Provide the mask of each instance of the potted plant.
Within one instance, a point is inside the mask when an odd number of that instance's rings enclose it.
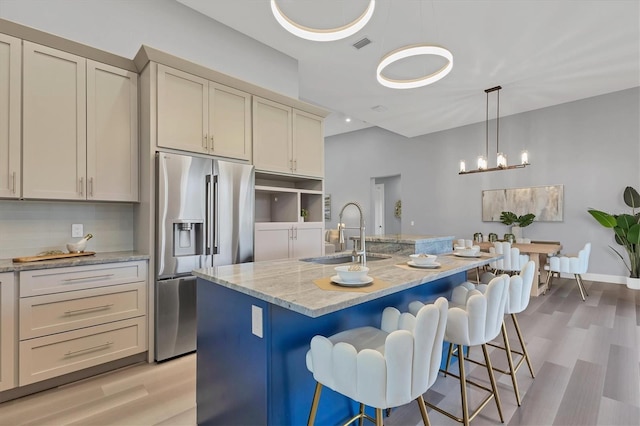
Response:
[[[602,226],[613,229],[616,243],[623,246],[628,255],[629,263],[626,262],[624,256],[617,250],[611,246],[609,246],[622,260],[630,274],[627,280],[627,285],[629,288],[640,289],[640,212],[636,213],[636,209],[640,209],[640,195],[637,190],[628,185],[624,190],[623,195],[623,199],[626,205],[632,208],[631,214],[611,214],[595,209],[589,209],[588,211]]]
[[[306,221],[307,218],[309,214],[308,210],[304,208],[302,208],[300,213],[301,219],[302,217],[302,222]]]
[[[535,218],[535,214],[529,213],[519,216],[512,212],[508,211],[502,211],[500,218],[500,222],[508,226],[512,226],[511,233],[518,239],[522,238],[522,232],[521,228],[528,226],[533,222]]]

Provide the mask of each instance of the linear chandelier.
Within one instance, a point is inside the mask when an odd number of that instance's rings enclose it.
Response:
[[[313,41],[322,41],[322,42],[339,40],[350,36],[356,33],[366,25],[372,16],[375,8],[375,0],[370,0],[369,4],[365,11],[357,18],[351,22],[343,26],[329,29],[317,29],[304,26],[295,22],[285,15],[277,4],[275,0],[271,0],[270,2],[273,15],[279,24],[285,29],[291,33],[301,38]]]
[[[501,86],[497,86],[485,90],[486,96],[486,118],[485,122],[486,134],[486,140],[485,155],[478,156],[477,163],[477,169],[471,170],[466,170],[466,165],[465,160],[461,160],[459,174],[467,174],[494,171],[518,169],[519,168],[523,168],[529,165],[528,153],[525,149],[521,154],[521,163],[509,166],[507,162],[506,156],[499,148],[499,92],[502,88]],[[493,92],[497,92],[497,104],[496,127],[496,167],[488,168],[489,124],[489,93]]]

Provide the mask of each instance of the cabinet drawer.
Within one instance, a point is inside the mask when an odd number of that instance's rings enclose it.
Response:
[[[28,340],[21,341],[19,351],[20,356],[19,383],[22,386],[125,357],[146,351],[146,316],[126,320]]]
[[[140,282],[132,284],[125,284],[108,287],[24,298],[20,298],[20,340],[38,337],[129,318],[146,315],[146,282]]]
[[[133,262],[125,262],[47,269],[20,272],[20,297],[25,297],[79,290],[142,281],[146,281],[147,273],[147,263],[143,260]]]

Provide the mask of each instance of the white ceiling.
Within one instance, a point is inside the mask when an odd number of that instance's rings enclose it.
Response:
[[[408,137],[439,131],[485,120],[486,89],[500,84],[500,116],[505,116],[633,87],[640,86],[640,0],[602,0],[598,1],[548,0],[377,0],[373,18],[361,31],[345,39],[332,42],[316,42],[300,39],[281,28],[273,17],[268,0],[177,0],[182,3],[299,61],[299,98],[334,111],[326,120],[325,135],[329,136],[374,125]],[[453,53],[453,71],[443,79],[429,86],[405,90],[390,89],[377,84],[375,72],[379,60],[387,53],[403,45],[426,43],[443,46]],[[281,9],[294,20],[309,27],[324,28],[343,25],[360,15],[367,5],[369,0],[278,0]],[[431,73],[442,66],[436,59],[422,58],[402,61],[387,71],[397,78],[414,78]],[[373,42],[359,51],[351,45],[366,36]],[[490,117],[495,117],[495,97],[490,97]],[[380,104],[387,109],[380,113],[371,109]],[[344,122],[345,115],[354,118],[350,124]]]

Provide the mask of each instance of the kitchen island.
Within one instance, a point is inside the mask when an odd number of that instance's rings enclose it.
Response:
[[[295,425],[306,423],[315,383],[306,367],[305,358],[311,338],[316,334],[329,335],[350,328],[368,325],[379,326],[382,310],[389,305],[405,311],[412,300],[433,300],[439,296],[449,296],[452,288],[466,279],[466,271],[488,263],[498,258],[486,254],[479,258],[460,258],[449,255],[439,255],[440,269],[426,269],[410,268],[406,265],[408,256],[368,255],[369,276],[386,284],[373,292],[347,291],[339,287],[334,291],[320,289],[313,281],[334,275],[334,265],[287,259],[208,268],[193,271],[198,278],[197,405],[197,424],[250,424]],[[316,420],[318,424],[334,423],[349,416],[355,407],[348,399],[326,388],[322,396]]]

